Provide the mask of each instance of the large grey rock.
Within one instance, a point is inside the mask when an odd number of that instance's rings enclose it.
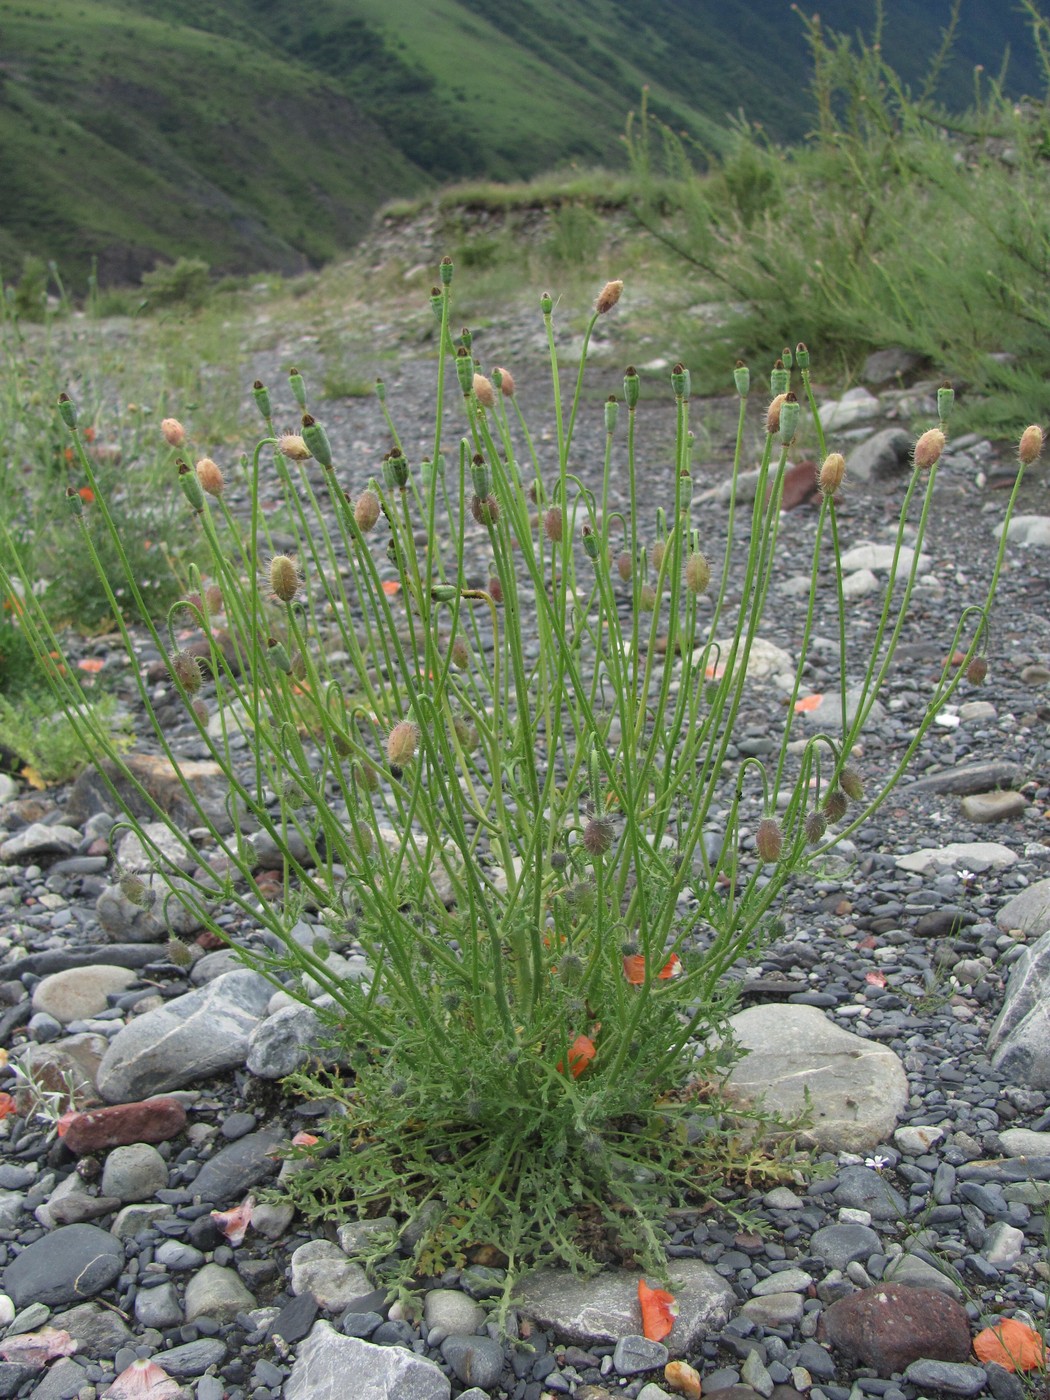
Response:
[[[988,1045],[994,1067],[1009,1075],[1011,1082],[1031,1088],[1050,1089],[1050,931],[1025,950],[1012,966],[1002,1009],[990,1032]]]
[[[223,1148],[205,1163],[192,1183],[193,1194],[215,1206],[223,1207],[239,1202],[251,1188],[267,1180],[279,1170],[278,1152],[286,1137],[282,1129],[274,1125],[267,1125],[256,1132],[250,1133]]]
[[[910,471],[913,437],[901,428],[887,428],[876,433],[850,451],[847,463],[847,479],[862,482],[884,479]]]
[[[188,1085],[244,1063],[251,1031],[264,1014],[273,989],[264,978],[248,970],[230,972],[200,989],[177,998],[131,1022],[113,1038],[98,1071],[98,1092],[109,1103],[127,1102]]]
[[[284,1078],[304,1063],[321,1032],[321,1022],[316,1012],[303,1004],[281,1008],[261,1022],[251,1034],[246,1064],[250,1072],[256,1076],[268,1079]]]
[[[63,825],[48,825],[44,823],[32,823],[0,843],[0,861],[11,863],[21,861],[29,862],[48,857],[70,855],[76,851],[82,839],[80,831],[75,828]]]
[[[1018,856],[1002,843],[984,842],[954,842],[935,848],[926,848],[897,857],[895,862],[898,868],[924,875],[936,872],[938,867],[953,868],[968,868],[976,874],[983,873],[990,869],[1003,869],[1017,862]]]
[[[593,1279],[578,1278],[565,1270],[544,1267],[523,1279],[513,1298],[519,1311],[544,1327],[550,1327],[560,1336],[584,1345],[613,1342],[639,1332],[641,1320],[638,1298],[638,1275],[636,1271],[606,1270]],[[729,1284],[715,1270],[699,1260],[671,1260],[668,1267],[670,1287],[680,1308],[672,1330],[663,1340],[671,1356],[682,1356],[712,1334],[722,1329],[735,1307],[735,1296]]]
[[[46,976],[33,988],[32,1003],[34,1011],[47,1013],[64,1026],[72,1021],[88,1019],[107,1008],[109,994],[126,990],[138,977],[131,969],[105,965],[70,969]]]
[[[1032,546],[1050,548],[1050,515],[1014,515],[1009,524],[1007,537],[1010,542]],[[1003,526],[999,525],[995,530],[996,537],[1000,538]]]
[[[154,871],[141,877],[146,891],[143,903],[134,903],[128,898],[119,884],[108,886],[96,899],[96,912],[100,925],[111,937],[146,943],[165,941],[172,936],[189,938],[203,927],[199,903],[200,897],[187,879],[180,876],[165,877]],[[184,903],[175,892],[181,889],[188,898],[188,903]]]
[[[1021,1128],[1010,1128],[999,1134],[1003,1151],[1011,1156],[1039,1156],[1050,1157],[1050,1132]]]
[[[880,401],[864,387],[857,387],[846,392],[840,400],[825,402],[819,406],[819,412],[821,425],[825,433],[837,432],[877,416],[880,411]]]
[[[841,557],[841,567],[845,573],[866,569],[875,572],[888,572],[897,556],[897,578],[903,580],[911,571],[916,552],[909,546],[901,546],[898,554],[892,544],[862,543],[847,551]],[[921,555],[919,561],[919,573],[928,572],[931,562],[929,556]]]
[[[318,1322],[298,1350],[297,1358],[284,1388],[284,1400],[345,1400],[350,1395],[355,1400],[450,1400],[451,1382],[434,1363],[401,1347],[381,1347],[360,1339],[340,1335],[326,1322]]]
[[[79,1356],[95,1359],[111,1359],[121,1347],[134,1344],[134,1335],[118,1313],[94,1303],[85,1303],[54,1315],[49,1320],[49,1324],[59,1330],[66,1330],[77,1343]]]
[[[993,791],[964,797],[960,805],[964,817],[975,824],[988,824],[1023,816],[1028,805],[1027,800],[1021,793],[1013,791]]]
[[[1004,929],[1019,929],[1026,934],[1038,936],[1050,931],[1050,879],[1045,879],[1032,884],[1004,904],[997,915],[997,924]]]
[[[942,1269],[911,1253],[904,1253],[889,1261],[883,1276],[883,1281],[923,1288],[931,1288],[959,1301],[963,1300],[963,1291],[950,1275]]]
[[[920,777],[906,786],[905,791],[917,790],[964,795],[987,792],[994,789],[1019,787],[1026,781],[1027,773],[1021,765],[1008,761],[993,761],[953,767]]]
[[[124,1248],[109,1232],[90,1224],[76,1224],[53,1230],[29,1245],[6,1267],[3,1279],[3,1289],[19,1309],[37,1301],[52,1306],[80,1302],[97,1295],[114,1283],[122,1270],[125,1257]]]
[[[123,1202],[147,1202],[159,1191],[168,1186],[168,1165],[155,1146],[145,1143],[134,1143],[113,1149],[107,1156],[100,1185],[102,1194],[116,1198]]]
[[[257,1306],[256,1299],[244,1284],[235,1270],[210,1262],[191,1278],[186,1286],[184,1303],[186,1323],[190,1323],[199,1317],[207,1316],[221,1322],[233,1320],[238,1313],[249,1311]]]
[[[345,1311],[373,1292],[373,1286],[361,1266],[350,1261],[337,1244],[323,1239],[310,1241],[298,1247],[291,1256],[291,1290],[294,1295],[310,1293],[321,1307],[333,1313]]]
[[[810,1123],[803,1128],[800,1140],[823,1151],[864,1152],[889,1139],[908,1101],[908,1078],[899,1057],[887,1046],[836,1027],[817,1007],[769,1002],[735,1014],[730,1022],[736,1040],[746,1054],[734,1067],[726,1085],[730,1099],[749,1106],[763,1100],[767,1106],[789,1115],[810,1110]]]

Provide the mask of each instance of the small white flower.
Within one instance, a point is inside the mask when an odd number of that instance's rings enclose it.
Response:
[[[965,886],[974,881],[976,877],[974,872],[961,867],[958,872],[958,878]]]
[[[888,1165],[890,1158],[877,1154],[865,1159],[865,1166],[873,1169],[877,1172],[881,1172],[886,1165]]]

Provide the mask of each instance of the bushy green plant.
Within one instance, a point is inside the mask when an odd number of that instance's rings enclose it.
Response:
[[[146,303],[149,308],[181,306],[191,309],[198,309],[204,305],[211,291],[209,264],[200,259],[181,257],[172,264],[163,264],[142,275],[141,283],[146,296]]]
[[[620,298],[620,282],[604,287],[586,327],[574,394],[563,399],[551,296],[541,298],[554,416],[546,439],[529,432],[506,369],[481,376],[467,330],[457,345],[450,336],[453,265],[446,258],[431,303],[439,328],[433,445],[423,462],[409,462],[383,384],[377,386],[392,444],[375,478],[353,477],[310,412],[302,375],[289,376],[302,434],[276,434],[270,390],[254,386],[266,432],[245,465],[250,514],[236,517],[215,463],[179,464],[179,479],[200,533],[191,589],[158,630],[130,570],[123,577],[203,744],[224,772],[232,836],[186,791],[227,870],[220,883],[189,878],[143,833],[171,893],[217,933],[214,899],[235,903],[277,937],[283,952],[254,959],[264,973],[306,1000],[326,993],[335,1065],[297,1078],[300,1090],[339,1104],[287,1187],[304,1212],[338,1217],[392,1215],[415,1226],[414,1244],[375,1268],[392,1288],[464,1258],[472,1245],[497,1246],[509,1263],[504,1305],[519,1270],[544,1257],[589,1267],[611,1234],[624,1252],[660,1269],[660,1223],[667,1205],[720,1190],[733,1166],[763,1171],[714,1088],[732,1057],[727,969],[764,946],[788,880],[815,863],[886,798],[939,710],[979,662],[1004,539],[986,600],[966,609],[945,649],[965,651],[966,664],[942,677],[897,768],[865,786],[850,757],[891,663],[914,590],[944,434],[935,427],[921,437],[897,535],[897,557],[908,527],[916,561],[904,577],[892,568],[877,631],[853,651],[838,559],[835,500],[845,463],[824,450],[805,347],[774,369],[757,492],[743,522],[736,492],[751,376],[738,366],[739,421],[725,560],[709,564],[693,503],[690,373],[679,363],[671,373],[676,434],[659,510],[651,465],[641,479],[639,378],[631,368],[605,407],[598,486],[572,472],[590,336]],[[804,632],[775,754],[725,772],[776,558],[784,470],[803,409],[821,448],[821,501]],[[798,736],[794,722],[824,564],[830,570],[840,638],[839,735]],[[100,540],[124,547],[68,397],[59,406],[95,501],[69,494],[71,545],[101,566]],[[284,901],[263,899],[248,831],[264,830],[284,857]],[[17,561],[27,629],[42,653],[61,646]],[[296,548],[274,549],[261,500],[283,494]],[[121,762],[94,716],[71,709],[70,718],[93,753]],[[211,641],[206,671],[175,639],[190,622]],[[613,445],[625,434],[625,507],[613,509]],[[140,698],[161,750],[179,765],[143,680]],[[70,706],[80,698],[74,673],[51,672]],[[119,620],[114,578],[100,566],[99,585]],[[449,398],[459,401],[462,437],[449,438]],[[308,905],[321,919],[308,938],[299,919]],[[345,953],[363,953],[368,970],[355,978]],[[1030,428],[1022,461],[1039,448]]]
[[[70,780],[90,762],[90,753],[85,750],[79,725],[51,699],[34,698],[30,692],[23,691],[13,700],[0,693],[0,748],[17,757],[37,785],[61,783]],[[130,742],[121,725],[116,727],[118,718],[117,705],[110,695],[85,700],[82,722],[109,731],[109,743],[116,753],[126,751]]]
[[[919,94],[910,92],[884,58],[880,45],[831,33],[815,18],[804,21],[813,61],[811,92],[818,123],[807,146],[779,150],[764,130],[739,123],[723,155],[695,160],[680,138],[642,110],[628,130],[628,148],[641,191],[637,207],[643,222],[728,299],[725,322],[696,349],[705,385],[735,355],[770,354],[799,333],[841,371],[856,372],[869,352],[887,344],[916,351],[950,376],[964,380],[986,400],[968,409],[972,422],[995,432],[1012,429],[1019,400],[1027,417],[1045,417],[1050,411],[1050,305],[1045,294],[1050,263],[1050,135],[1046,102],[1012,103],[994,78],[977,79],[973,107],[959,118],[936,106],[932,97],[951,42],[952,26]],[[1031,0],[1023,0],[1044,73],[1050,76],[1050,25]]]

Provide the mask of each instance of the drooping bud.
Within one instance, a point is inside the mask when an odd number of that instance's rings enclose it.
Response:
[[[647,612],[651,612],[655,611],[657,602],[657,596],[656,589],[650,584],[644,584],[639,593],[639,606],[642,611]]]
[[[309,414],[304,414],[302,420],[302,438],[310,454],[325,468],[331,468],[333,464],[332,453],[328,437],[325,428]]]
[[[418,727],[413,721],[400,721],[391,731],[387,739],[386,750],[389,761],[398,767],[402,767],[414,758],[421,734]]]
[[[304,461],[309,459],[311,455],[309,447],[303,437],[297,434],[286,433],[281,435],[278,440],[278,450],[287,459],[295,461]]]
[[[438,603],[450,603],[459,595],[460,590],[456,585],[450,584],[434,584],[431,588],[430,593],[431,599]]]
[[[476,522],[485,526],[495,525],[499,517],[499,507],[495,497],[490,494],[483,496],[475,494],[472,498],[470,507],[472,515]]]
[[[289,372],[289,384],[294,397],[300,409],[305,411],[306,403],[306,396],[305,385],[303,377],[296,367],[292,367]]]
[[[767,435],[777,435],[780,430],[782,409],[787,399],[787,393],[780,393],[772,400],[767,411],[766,426]]]
[[[625,372],[624,381],[624,396],[628,409],[633,412],[637,405],[640,394],[640,381],[636,369],[632,366],[628,366]]]
[[[272,409],[269,391],[260,379],[253,382],[252,394],[257,408],[264,420],[269,421],[272,417]]]
[[[171,657],[169,669],[172,675],[181,685],[188,694],[193,695],[201,688],[202,680],[199,658],[182,649]]]
[[[784,365],[782,359],[777,359],[771,372],[770,379],[770,391],[772,396],[776,397],[782,394],[786,394],[790,385],[790,372]]]
[[[923,433],[917,441],[914,453],[914,460],[916,468],[923,470],[929,470],[937,463],[944,449],[946,441],[944,433],[940,429],[934,428]]]
[[[705,592],[711,581],[711,567],[703,552],[695,551],[688,556],[685,566],[685,584],[691,593],[698,594]]]
[[[215,497],[221,496],[225,485],[224,478],[221,470],[212,458],[204,457],[197,462],[195,470],[202,489],[207,493]]]
[[[121,878],[119,882],[121,893],[130,903],[139,908],[148,909],[156,902],[156,892],[136,874],[127,874]]]
[[[805,370],[809,368],[810,364],[810,353],[805,343],[799,342],[796,347],[795,352],[795,362],[800,370]]]
[[[849,799],[854,802],[861,802],[864,797],[864,786],[860,775],[855,767],[848,765],[841,770],[839,777],[839,783]]]
[[[453,720],[453,727],[457,741],[466,754],[470,754],[477,748],[479,738],[477,728],[465,717],[457,715]]]
[[[510,371],[502,367],[494,367],[491,373],[491,380],[495,388],[501,392],[503,396],[509,398],[514,396],[515,390],[515,382]]]
[[[439,274],[442,284],[447,287],[451,283],[454,270],[454,266],[452,258],[447,255],[443,257],[439,266]]]
[[[563,537],[563,514],[560,506],[552,506],[545,514],[543,520],[544,533],[552,543],[559,543]]]
[[[484,375],[476,372],[473,376],[473,391],[479,403],[484,407],[490,409],[495,407],[496,399],[495,390],[491,381]]]
[[[823,497],[834,497],[844,480],[846,466],[844,457],[839,453],[835,452],[828,454],[818,472],[818,485]]]
[[[946,422],[950,415],[954,406],[955,398],[955,392],[951,384],[947,381],[937,390],[937,402],[938,416],[942,424]]]
[[[631,579],[633,571],[632,558],[630,551],[624,550],[617,557],[616,565],[619,576],[622,581],[626,583]]]
[[[408,464],[401,450],[396,447],[390,450],[384,461],[384,476],[391,486],[397,489],[403,489],[407,486],[409,474]]]
[[[486,591],[496,605],[501,605],[504,600],[504,592],[502,583],[498,576],[493,575],[487,580]]]
[[[379,498],[375,491],[368,489],[358,499],[354,508],[354,517],[358,526],[363,533],[367,533],[373,529],[379,519],[381,511]]]
[[[60,415],[66,427],[73,431],[77,428],[78,415],[76,406],[67,393],[63,392],[58,397],[58,407]]]
[[[1025,466],[1030,466],[1040,457],[1044,443],[1044,436],[1042,428],[1038,425],[1033,424],[1026,428],[1021,436],[1018,451],[1019,461]]]
[[[196,475],[185,462],[180,460],[177,464],[178,478],[183,491],[192,508],[199,513],[204,509],[204,494]]]
[[[808,844],[813,845],[819,844],[826,834],[828,822],[823,813],[816,811],[810,813],[805,822],[804,827],[805,838]]]
[[[649,550],[649,558],[655,572],[659,573],[662,566],[666,551],[666,544],[664,540],[659,539],[652,544]]]
[[[680,361],[672,368],[671,377],[672,389],[677,399],[688,400],[690,396],[691,379],[689,371]]]
[[[469,667],[470,658],[469,648],[462,637],[458,636],[453,640],[450,650],[452,664],[458,669],[465,670]]]
[[[756,849],[761,859],[766,863],[776,863],[780,857],[783,845],[783,835],[779,824],[775,819],[767,817],[760,821],[756,832],[755,841]]]
[[[599,294],[595,304],[595,308],[598,315],[603,315],[609,312],[620,300],[624,285],[622,280],[614,280],[606,283]]]
[[[598,857],[604,854],[611,848],[615,834],[612,822],[605,818],[595,817],[588,821],[582,835],[582,843],[587,853],[593,857]]]
[[[292,675],[292,663],[284,643],[270,636],[267,640],[268,657],[277,670],[286,675]]]
[[[741,398],[746,398],[750,390],[750,370],[742,361],[737,361],[733,374],[736,391]]]
[[[174,418],[164,418],[161,423],[161,431],[166,441],[170,446],[178,448],[184,444],[186,435],[184,428],[180,421]]]
[[[606,401],[604,408],[604,422],[606,434],[611,436],[615,433],[618,417],[619,403],[615,396],[610,396]]]
[[[209,722],[209,711],[205,702],[202,698],[198,697],[191,702],[191,708],[201,726],[206,728]]]
[[[984,657],[976,656],[970,662],[966,671],[966,678],[971,684],[978,685],[982,684],[987,676],[988,664]]]
[[[782,443],[789,446],[795,437],[801,412],[801,406],[793,393],[788,392],[780,410],[779,435]]]
[[[293,558],[284,554],[275,556],[270,560],[269,573],[270,588],[276,599],[286,603],[293,601],[299,590],[300,578],[297,566]]]
[[[831,788],[824,799],[823,806],[824,815],[829,823],[835,823],[839,821],[845,816],[848,806],[848,800],[844,791],[840,788]]]

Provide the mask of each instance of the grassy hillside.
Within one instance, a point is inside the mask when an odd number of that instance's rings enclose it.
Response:
[[[315,265],[351,244],[381,201],[464,176],[517,180],[564,163],[621,165],[623,119],[648,83],[651,111],[704,145],[718,146],[726,117],[742,108],[786,140],[801,137],[810,119],[804,99],[809,65],[803,27],[787,0],[664,0],[642,7],[630,0],[521,0],[499,9],[485,0],[315,0],[306,10],[265,0],[0,0],[0,268],[11,276],[27,251],[55,260],[77,281],[97,256],[103,281],[129,281],[160,258],[203,256],[218,271]],[[1015,49],[1010,81],[1017,92],[1039,85],[1021,17],[980,0],[963,0],[963,21],[941,96],[965,103],[974,61],[996,67],[1007,43]],[[885,52],[907,78],[919,75],[949,13],[949,0],[886,0]],[[824,14],[839,29],[872,28],[872,0],[837,0]]]

